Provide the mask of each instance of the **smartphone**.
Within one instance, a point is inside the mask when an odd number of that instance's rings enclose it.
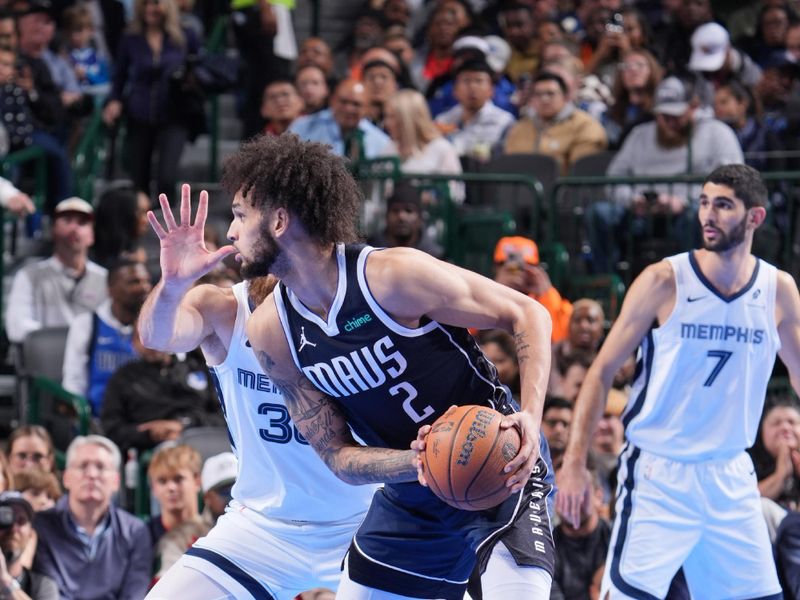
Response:
[[[605,25],[606,32],[611,33],[616,33],[620,34],[624,32],[623,19],[622,14],[617,12],[612,14],[609,18]]]

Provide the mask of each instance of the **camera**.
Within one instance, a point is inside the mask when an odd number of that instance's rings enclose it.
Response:
[[[605,25],[606,32],[611,33],[615,33],[620,34],[624,32],[623,19],[622,14],[617,12],[612,14],[609,18]]]
[[[13,507],[9,506],[0,506],[0,529],[7,529],[13,526],[15,521],[15,516]]]

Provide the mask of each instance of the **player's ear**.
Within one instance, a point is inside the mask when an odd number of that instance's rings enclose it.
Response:
[[[272,220],[272,230],[274,237],[279,237],[287,231],[290,224],[290,215],[287,209],[279,207],[273,211]]]
[[[762,225],[766,218],[767,214],[766,207],[757,206],[749,209],[748,213],[748,219],[755,229]]]

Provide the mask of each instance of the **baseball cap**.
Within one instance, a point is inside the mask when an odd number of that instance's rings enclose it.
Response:
[[[691,40],[692,52],[688,66],[691,71],[717,72],[724,64],[730,43],[729,31],[717,23],[711,22],[699,26],[692,35]]]
[[[85,214],[94,217],[94,210],[91,204],[84,200],[78,197],[70,197],[58,203],[53,211],[55,215],[72,212]]]
[[[6,491],[1,493],[0,494],[0,506],[12,506],[16,505],[22,507],[25,511],[30,521],[33,520],[34,515],[34,511],[31,505],[19,491]]]
[[[52,14],[52,3],[48,0],[13,0],[9,3],[8,7],[14,16],[22,16],[37,13],[43,13]]]
[[[538,265],[540,260],[538,246],[533,240],[519,236],[508,236],[500,239],[495,247],[494,258],[495,263],[503,263],[514,257],[521,258],[525,262],[532,265]]]
[[[501,36],[491,35],[483,38],[488,47],[488,53],[486,53],[486,60],[496,73],[503,73],[511,56],[511,47]]]
[[[208,458],[203,465],[201,473],[201,486],[204,493],[226,484],[231,484],[236,480],[238,472],[238,465],[237,460],[234,454],[230,452],[225,452]]]
[[[665,114],[673,116],[680,116],[684,114],[689,107],[689,100],[686,87],[682,81],[676,77],[666,77],[657,87],[655,93],[655,101],[653,110],[655,113]]]
[[[454,53],[462,50],[471,49],[481,51],[485,57],[489,55],[490,49],[490,45],[484,38],[473,35],[465,35],[455,40],[452,47]]]

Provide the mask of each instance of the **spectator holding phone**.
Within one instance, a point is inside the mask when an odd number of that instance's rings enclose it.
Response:
[[[547,272],[540,264],[539,250],[537,245],[533,240],[518,236],[502,237],[497,243],[494,254],[495,270],[495,281],[528,295],[543,305],[549,311],[552,321],[552,339],[554,343],[566,338],[568,332],[572,306],[570,302],[562,297],[558,290],[554,287]]]

